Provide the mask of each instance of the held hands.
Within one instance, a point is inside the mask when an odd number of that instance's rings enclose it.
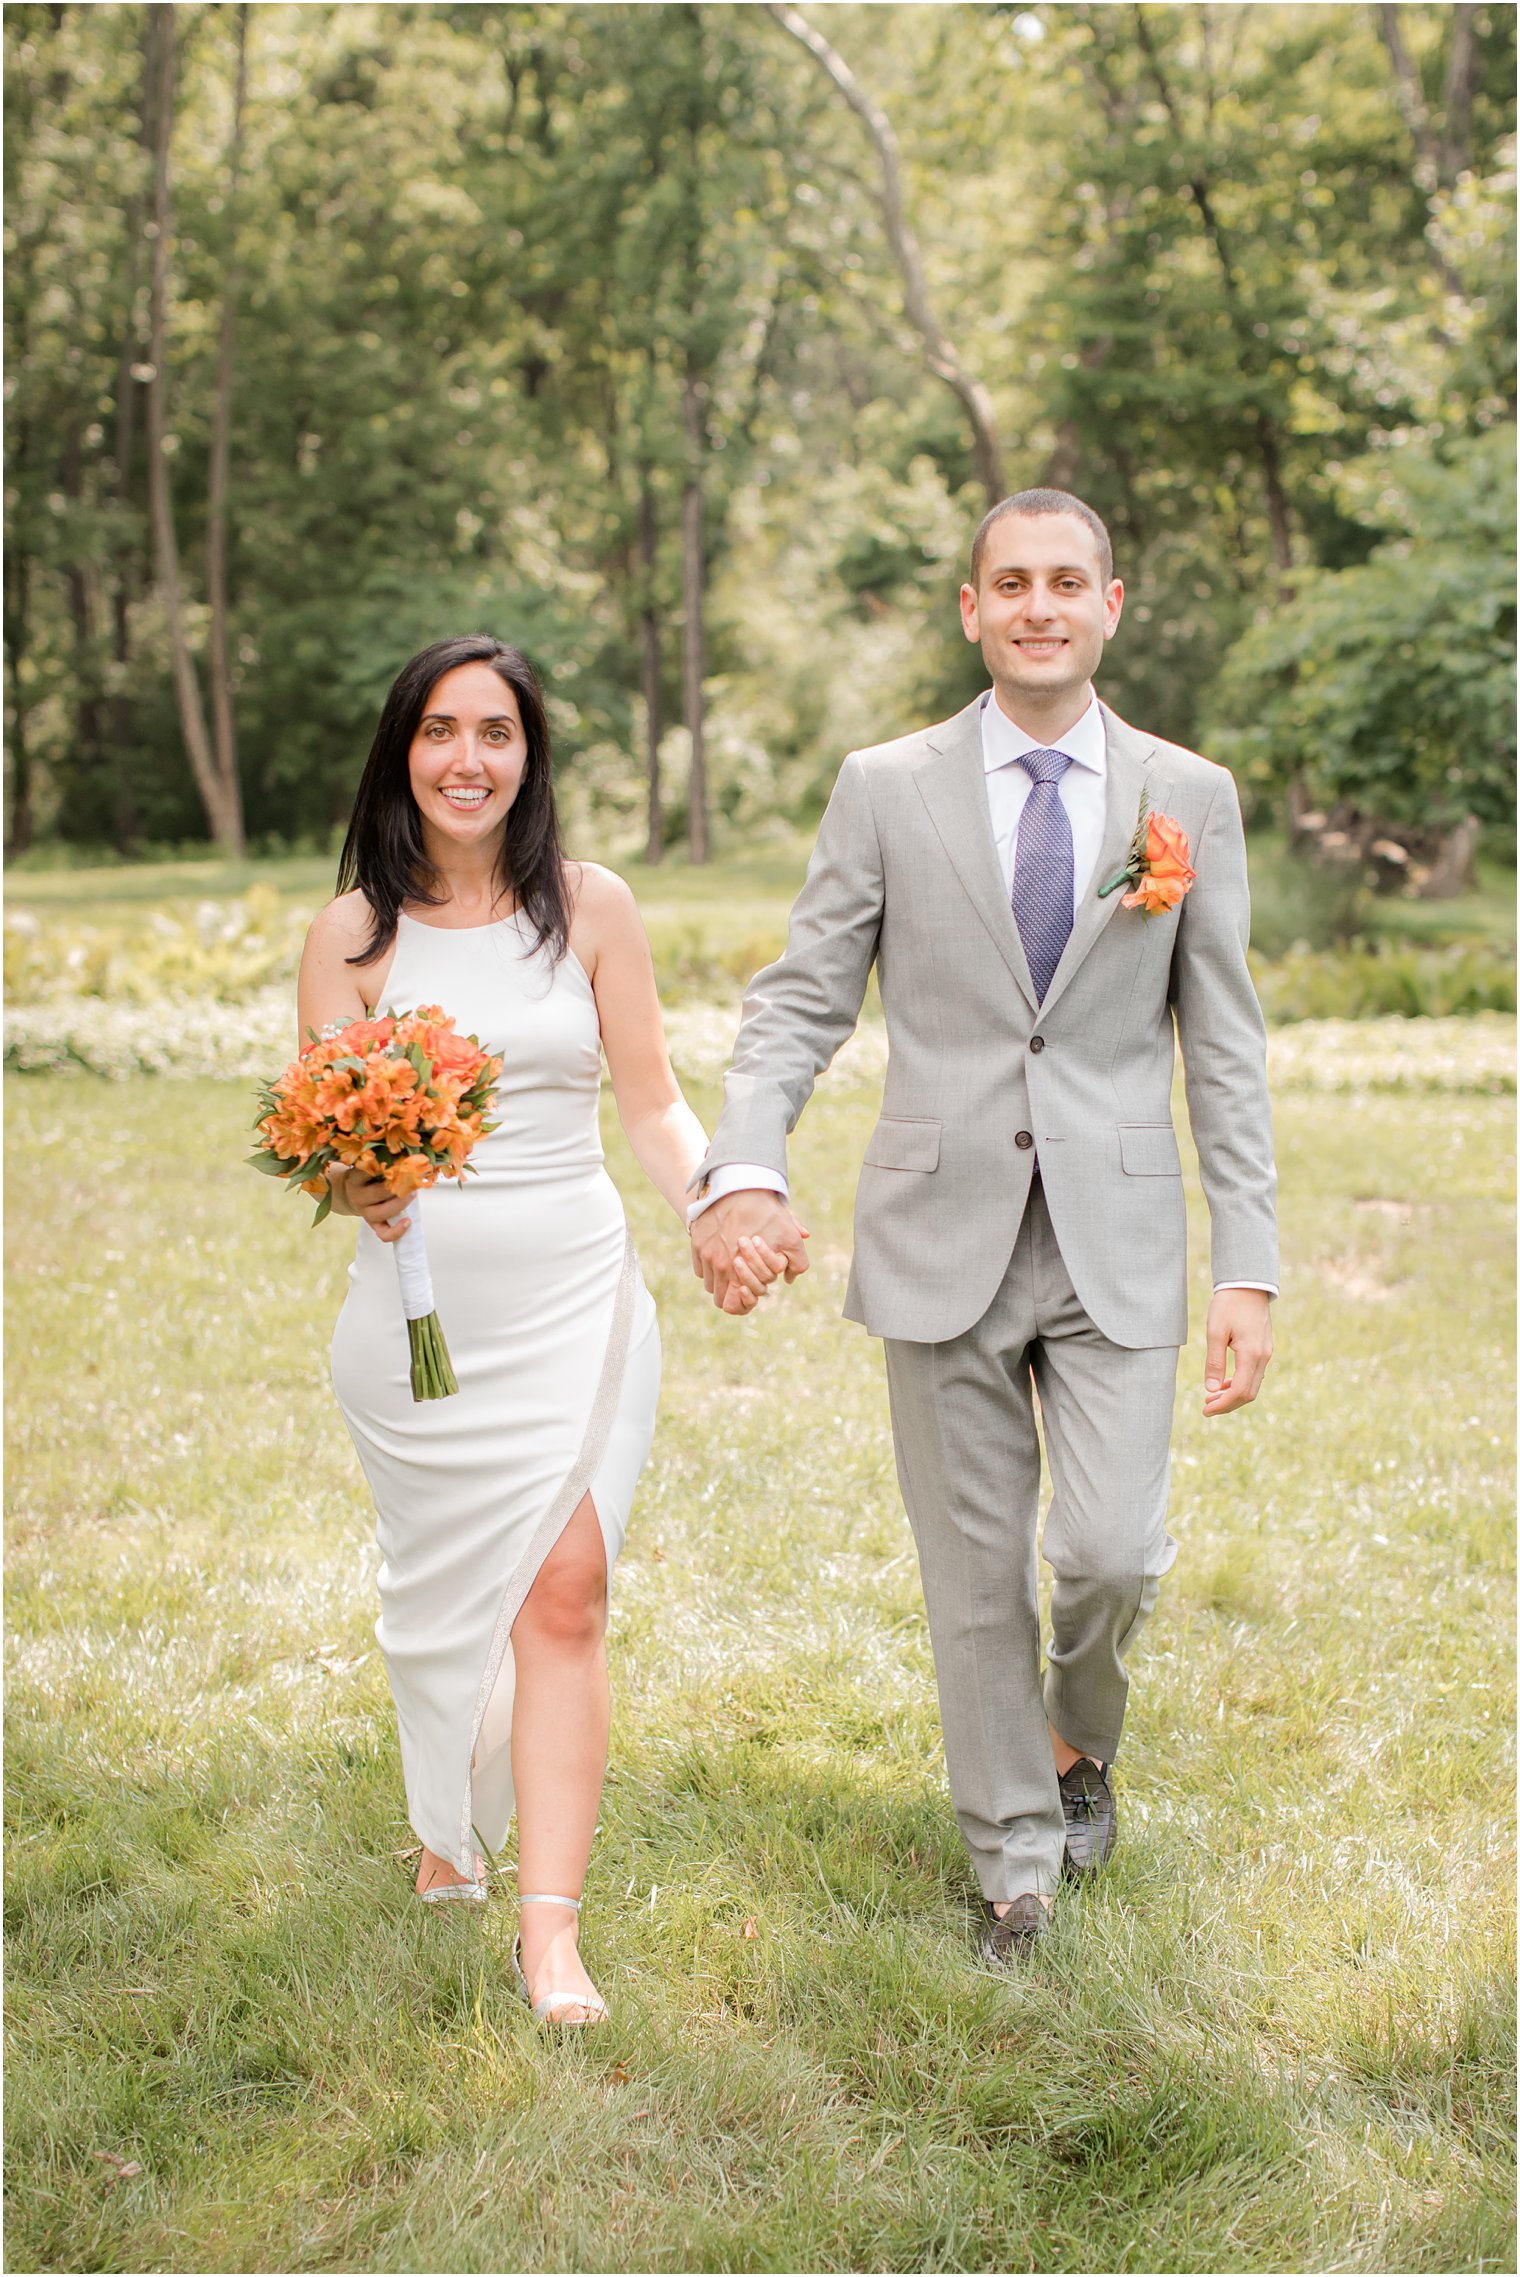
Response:
[[[742,1189],[722,1198],[700,1214],[691,1229],[693,1269],[720,1310],[734,1315],[751,1313],[779,1275],[790,1283],[809,1268],[804,1244],[808,1237],[780,1195],[764,1189]]]
[[[1255,1400],[1273,1351],[1269,1296],[1264,1291],[1240,1288],[1223,1288],[1214,1293],[1207,1316],[1204,1415],[1210,1417],[1226,1414]],[[1234,1375],[1226,1377],[1227,1353],[1234,1348]]]

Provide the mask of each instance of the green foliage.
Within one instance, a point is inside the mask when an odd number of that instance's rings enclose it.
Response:
[[[645,777],[644,648],[654,644],[670,829],[682,817],[688,754],[681,671],[683,501],[699,475],[707,578],[707,739],[720,838],[815,814],[843,750],[956,708],[982,681],[954,612],[967,538],[981,508],[963,414],[906,324],[867,137],[812,62],[758,7],[353,6],[251,11],[245,176],[235,201],[226,176],[235,12],[181,8],[168,340],[171,475],[195,648],[206,642],[206,513],[218,324],[231,285],[237,298],[230,517],[231,652],[245,808],[254,841],[321,845],[346,814],[381,692],[406,654],[438,634],[483,625],[528,647],[548,676],[562,780],[576,825],[610,819],[635,844]],[[1475,97],[1452,178],[1426,194],[1371,9],[1090,7],[833,8],[827,30],[893,123],[934,306],[995,399],[1010,483],[1066,482],[1110,517],[1130,598],[1103,691],[1125,716],[1192,743],[1232,646],[1281,589],[1368,563],[1387,526],[1349,470],[1386,471],[1513,420],[1513,10],[1479,9]],[[81,846],[182,844],[205,828],[184,757],[146,528],[143,9],[10,7],[5,17],[9,522],[5,608],[13,824]],[[1400,11],[1430,105],[1440,108],[1453,11]],[[1397,794],[1423,800],[1459,718],[1446,704],[1425,754],[1390,745]],[[1484,613],[1467,591],[1441,597],[1442,625],[1488,656]],[[1400,705],[1361,679],[1341,708]],[[1359,619],[1385,612],[1375,579]]]
[[[1471,811],[1492,822],[1508,818],[1514,800],[1514,460],[1512,429],[1453,445],[1443,457],[1400,453],[1378,505],[1401,525],[1361,566],[1314,574],[1292,600],[1252,629],[1236,647],[1215,689],[1211,747],[1249,781],[1275,787],[1296,779],[1316,805],[1344,803],[1387,822],[1443,830]]]
[[[1253,979],[1267,1019],[1276,1023],[1323,1019],[1362,1020],[1391,1016],[1413,1019],[1517,1010],[1515,949],[1482,942],[1430,947],[1384,941],[1364,947],[1327,951],[1296,948],[1271,961],[1252,954]]]
[[[4,984],[6,1001],[35,1002],[60,994],[150,1006],[166,997],[201,997],[230,1006],[247,1001],[278,981],[293,984],[305,931],[317,904],[289,909],[273,886],[261,879],[234,901],[203,900],[193,908],[151,908],[110,924],[50,918],[14,905],[6,914],[4,930]]]

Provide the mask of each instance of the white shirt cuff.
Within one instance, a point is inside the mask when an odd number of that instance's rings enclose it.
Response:
[[[718,1166],[709,1174],[697,1199],[687,1207],[686,1220],[688,1227],[713,1203],[736,1191],[762,1189],[788,1196],[789,1188],[785,1176],[766,1166],[740,1162],[730,1162]]]
[[[1227,1289],[1236,1288],[1256,1290],[1274,1299],[1278,1297],[1280,1291],[1276,1285],[1259,1283],[1252,1281],[1232,1281],[1215,1284],[1215,1293]]]

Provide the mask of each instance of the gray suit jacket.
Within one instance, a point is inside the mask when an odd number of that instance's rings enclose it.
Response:
[[[786,1142],[821,1072],[855,1027],[872,965],[877,967],[890,1045],[882,1111],[865,1153],[855,1206],[855,1251],[845,1310],[874,1336],[937,1343],[970,1328],[993,1299],[1013,1250],[1037,1158],[1061,1254],[1083,1307],[1108,1340],[1129,1347],[1181,1344],[1186,1335],[1186,1209],[1170,1103],[1174,1028],[1182,1049],[1188,1110],[1212,1223],[1214,1280],[1276,1283],[1275,1189],[1263,1022],[1246,964],[1249,911],[1244,839],[1233,777],[1196,754],[1137,732],[1104,707],[1108,767],[1106,825],[1099,859],[1043,1006],[1037,1000],[995,849],[987,802],[978,700],[947,722],[844,759],[791,920],[785,953],[751,982],[706,1171],[735,1160],[786,1170]],[[1097,890],[1126,860],[1142,797],[1186,829],[1197,880],[1176,910],[1152,918]]]

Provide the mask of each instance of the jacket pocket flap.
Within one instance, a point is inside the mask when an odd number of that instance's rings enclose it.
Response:
[[[865,1166],[932,1173],[938,1166],[942,1124],[937,1120],[883,1117],[877,1124],[864,1155]]]
[[[1152,1176],[1181,1176],[1181,1161],[1175,1131],[1170,1125],[1120,1126],[1119,1135],[1123,1170],[1129,1175]]]

